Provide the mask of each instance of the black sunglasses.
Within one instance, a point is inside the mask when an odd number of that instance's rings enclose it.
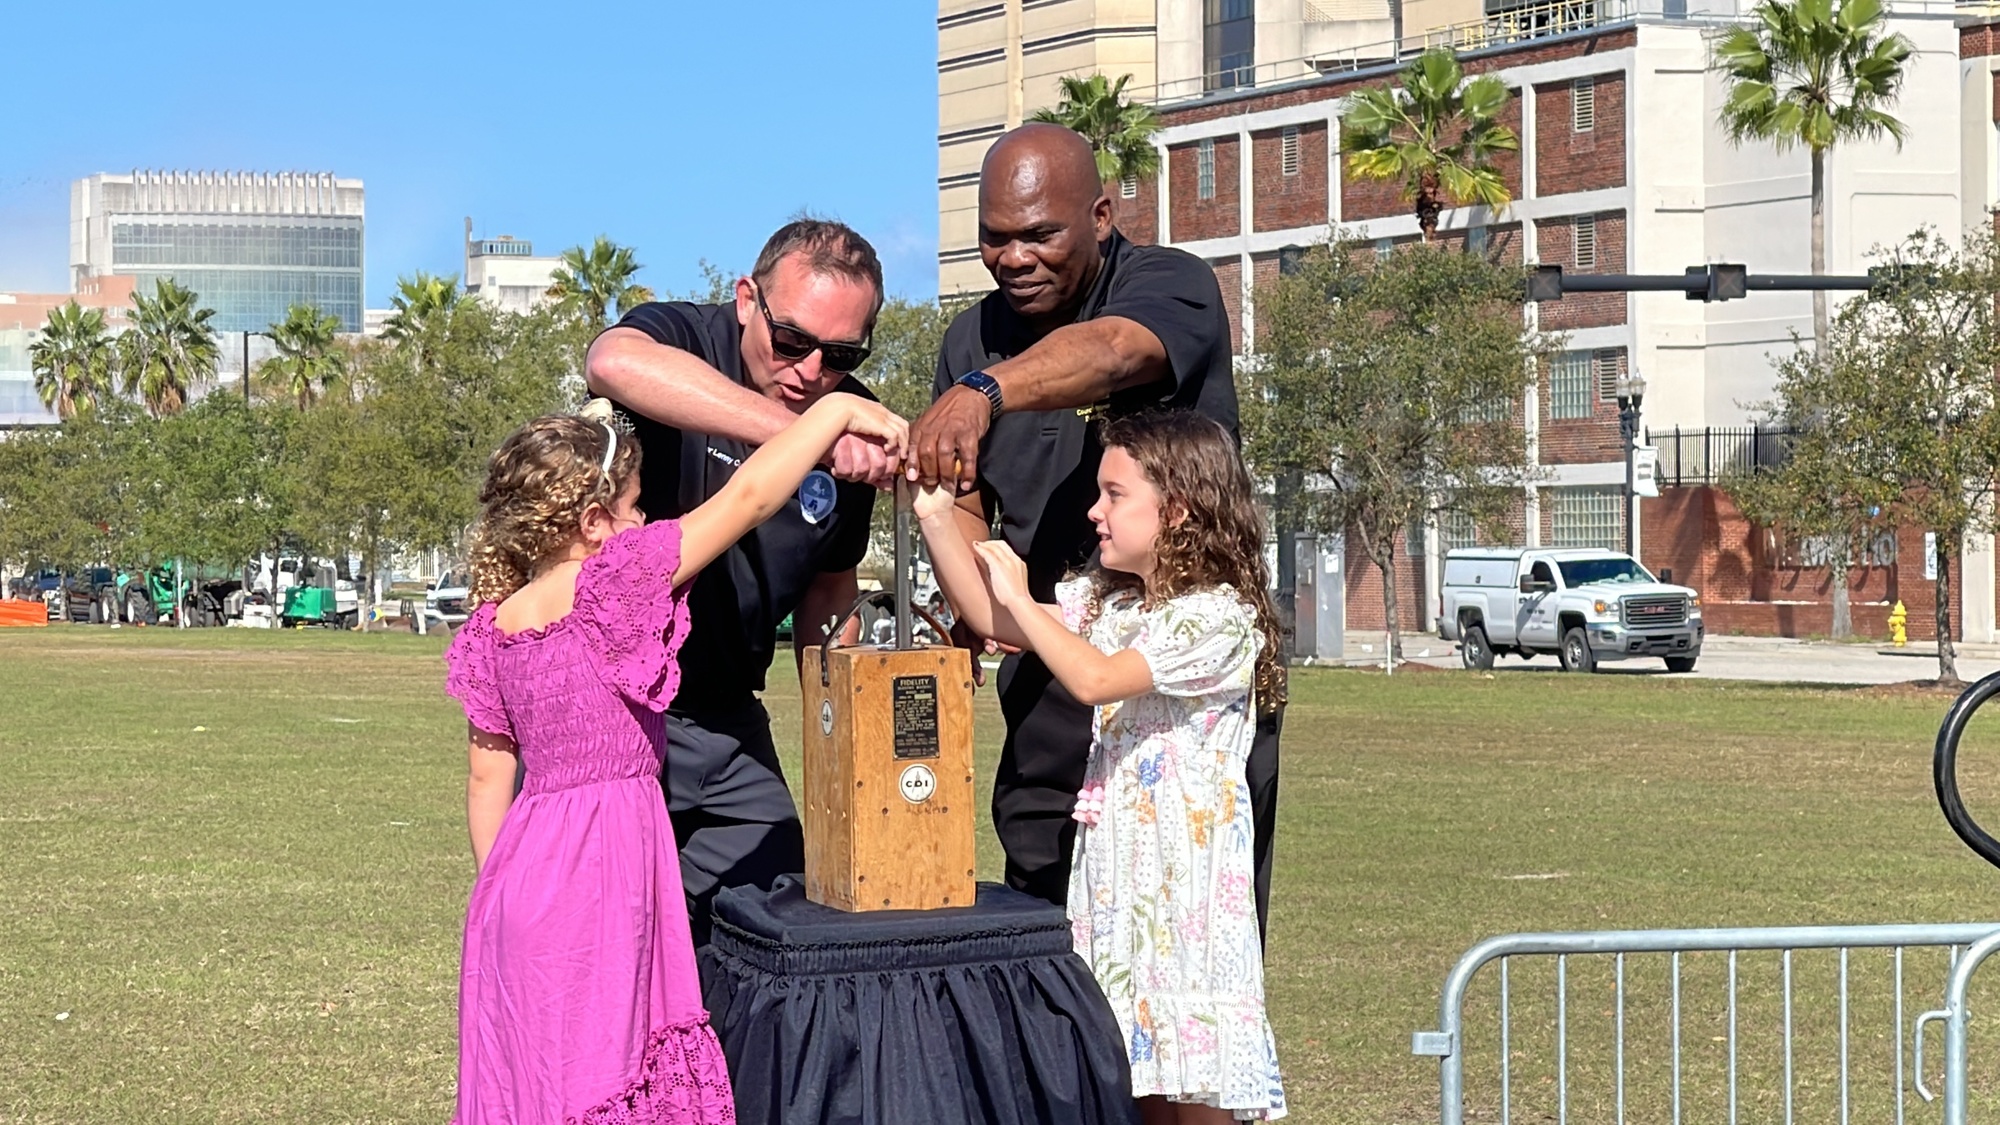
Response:
[[[826,342],[793,326],[775,321],[765,301],[760,285],[755,290],[757,303],[769,331],[773,353],[788,361],[801,361],[817,350],[822,354],[822,367],[837,373],[851,373],[864,363],[871,351],[870,346]]]

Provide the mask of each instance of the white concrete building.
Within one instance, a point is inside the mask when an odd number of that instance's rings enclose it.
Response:
[[[544,302],[555,271],[561,264],[560,257],[535,257],[531,242],[503,234],[495,238],[475,240],[472,236],[473,222],[469,217],[465,221],[465,259],[464,282],[465,291],[504,311],[519,313],[530,312]]]

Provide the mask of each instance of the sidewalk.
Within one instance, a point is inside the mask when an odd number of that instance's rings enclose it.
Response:
[[[1706,641],[1693,677],[1808,683],[1890,683],[1934,678],[1937,673],[1936,648],[1933,642],[1915,642],[1899,650],[1882,641],[1842,643],[1765,637],[1710,636]],[[1444,669],[1462,666],[1454,644],[1425,633],[1407,633],[1402,636],[1404,659]],[[1981,642],[1955,644],[1959,677],[1969,682],[2000,670],[2000,644]],[[1386,638],[1381,632],[1347,632],[1345,666],[1379,666],[1383,663]],[[1553,656],[1528,660],[1505,655],[1495,662],[1495,671],[1555,671],[1560,666]],[[1613,674],[1664,674],[1662,662],[1654,658],[1600,664],[1601,671]]]

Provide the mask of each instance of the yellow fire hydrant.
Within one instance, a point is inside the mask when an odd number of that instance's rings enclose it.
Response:
[[[1887,620],[1891,633],[1892,644],[1896,647],[1904,647],[1907,642],[1907,632],[1906,628],[1907,610],[1899,599],[1893,606],[1888,616]]]

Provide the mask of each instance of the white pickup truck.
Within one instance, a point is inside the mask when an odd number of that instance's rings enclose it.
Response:
[[[1489,670],[1496,654],[1556,655],[1565,671],[1591,672],[1600,661],[1662,656],[1670,672],[1693,671],[1704,637],[1700,600],[1695,590],[1660,582],[1627,554],[1591,549],[1453,549],[1446,557],[1438,620],[1440,637],[1458,643],[1465,668]]]

